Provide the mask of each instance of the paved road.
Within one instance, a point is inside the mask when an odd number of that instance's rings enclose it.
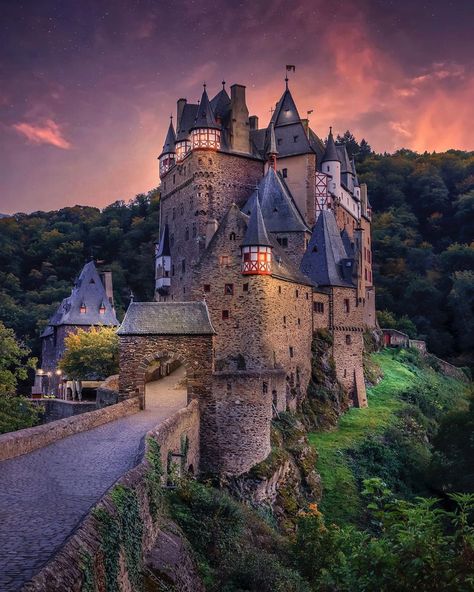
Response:
[[[16,458],[0,462],[0,592],[11,592],[19,590],[23,584],[36,574],[58,549],[88,511],[120,476],[139,462],[143,453],[145,433],[186,404],[186,393],[181,384],[186,371],[181,367],[166,378],[148,384],[146,392],[146,410],[56,442],[44,448]]]

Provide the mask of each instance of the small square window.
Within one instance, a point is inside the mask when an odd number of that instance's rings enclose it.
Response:
[[[287,178],[288,173],[287,168],[283,168],[282,170],[282,174],[283,178]]]
[[[288,246],[288,238],[286,237],[277,237],[277,241],[283,248],[287,248]]]
[[[228,255],[224,255],[220,257],[220,263],[222,266],[226,266],[229,265],[229,257]]]
[[[203,286],[204,292],[208,292],[207,293],[211,291],[211,286],[208,284],[206,284]]]
[[[249,290],[249,285],[250,284],[247,283],[243,284],[243,290],[244,292],[248,292]]]
[[[228,320],[230,315],[229,314],[229,310],[222,310],[222,320]]]
[[[234,291],[233,284],[225,284],[225,289],[224,291],[225,295],[233,295]]]
[[[349,345],[353,342],[352,341],[351,335],[347,334],[345,337],[345,342],[348,346]]]
[[[324,313],[324,303],[320,302],[314,302],[313,304],[313,308],[314,312],[321,314]]]

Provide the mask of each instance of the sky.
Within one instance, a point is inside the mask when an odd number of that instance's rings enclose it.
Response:
[[[0,213],[56,209],[77,204],[102,207],[118,199],[128,200],[159,185],[157,161],[169,122],[179,96],[196,103],[204,81],[211,96],[221,88],[221,80],[245,85],[250,113],[260,116],[260,125],[267,125],[271,110],[284,90],[285,64],[296,65],[288,81],[302,118],[311,110],[310,125],[321,138],[326,136],[330,124],[338,134],[350,129],[358,139],[365,137],[376,151],[392,151],[404,147],[419,151],[474,150],[474,2],[468,0],[147,0],[0,0]]]

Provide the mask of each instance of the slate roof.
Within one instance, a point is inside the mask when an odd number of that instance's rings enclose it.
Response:
[[[351,161],[351,165],[352,173],[354,176],[354,187],[360,187],[360,186],[356,169],[354,156]]]
[[[270,167],[268,171],[258,184],[258,193],[256,189],[247,201],[242,210],[245,214],[250,215],[255,207],[255,202],[258,196],[266,229],[270,232],[298,232],[305,231],[310,232],[303,219],[294,201],[288,188],[281,177]]]
[[[273,112],[271,120],[276,127],[284,125],[288,125],[298,123],[301,121],[296,105],[290,91],[287,87],[282,96],[276,105],[275,111]]]
[[[353,265],[353,260],[348,256],[338,229],[335,217],[333,212],[329,210],[323,210],[319,215],[311,238],[306,252],[303,257],[300,268],[303,273],[313,281],[316,285],[325,286],[334,286],[353,287],[353,283],[344,278],[342,266],[348,264]]]
[[[241,246],[273,246],[268,236],[263,217],[259,200],[257,199],[250,215],[246,232]]]
[[[327,140],[325,152],[321,162],[340,161],[340,158],[336,148],[332,132],[332,128],[330,128],[329,134]]]
[[[231,100],[224,86],[222,89],[210,102],[211,107],[215,116],[223,119],[227,118],[228,115],[231,108]]]
[[[172,121],[171,119],[170,123],[163,147],[161,155],[167,154],[175,152],[175,148],[176,136],[173,125]]]
[[[270,155],[277,155],[278,153],[277,145],[275,135],[274,123],[271,121],[268,128],[266,136],[265,145],[265,156]]]
[[[129,305],[124,319],[118,331],[118,335],[214,335],[215,331],[211,323],[207,306],[205,302],[133,302]]]
[[[169,229],[168,224],[165,224],[159,243],[158,249],[155,257],[171,256],[170,248],[169,233]]]
[[[336,150],[339,157],[339,161],[341,162],[341,173],[348,173],[352,174],[352,168],[350,160],[345,145],[341,144],[336,145]]]
[[[187,139],[189,135],[190,131],[193,126],[196,117],[198,106],[197,104],[186,103],[184,106],[180,121],[177,124],[177,141],[181,141]]]
[[[204,88],[200,102],[196,113],[196,117],[193,125],[191,129],[204,128],[212,128],[219,129],[207,94],[206,88]]]
[[[90,261],[83,268],[72,290],[71,295],[63,300],[57,310],[50,319],[46,328],[42,335],[44,337],[51,333],[54,326],[66,325],[89,326],[94,325],[117,326],[119,325],[115,312],[107,297],[106,292],[94,262]],[[105,305],[105,313],[101,314],[99,311],[101,305]],[[86,307],[86,312],[81,314],[80,310],[83,303]]]

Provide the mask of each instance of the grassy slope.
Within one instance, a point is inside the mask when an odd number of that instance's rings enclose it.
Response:
[[[362,409],[350,409],[339,421],[338,429],[330,432],[314,432],[309,435],[310,441],[317,451],[318,455],[317,470],[321,474],[323,486],[323,496],[321,508],[329,520],[337,523],[356,522],[360,511],[360,500],[356,480],[349,463],[349,457],[345,451],[358,445],[369,435],[380,432],[396,419],[395,412],[407,405],[397,395],[424,378],[434,373],[430,370],[410,367],[398,360],[395,351],[385,350],[373,355],[373,360],[381,366],[384,376],[380,383],[368,390],[369,407]],[[450,389],[464,387],[458,382],[436,374],[436,380],[443,386]]]

